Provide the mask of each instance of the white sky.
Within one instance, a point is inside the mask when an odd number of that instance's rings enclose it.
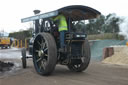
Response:
[[[31,25],[28,23],[21,23],[21,18],[30,17],[28,16],[33,16],[33,10],[37,9],[41,10],[41,13],[52,11],[60,8],[65,6],[72,5],[83,5],[91,7],[99,11],[103,14],[106,15],[110,13],[115,13],[119,16],[128,16],[128,9],[127,11],[128,5],[128,0],[0,0],[0,31],[4,30],[6,32],[12,32],[19,31],[21,29],[25,29],[29,27]]]

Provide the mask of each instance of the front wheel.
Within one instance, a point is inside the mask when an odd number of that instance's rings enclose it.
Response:
[[[82,50],[81,54],[82,52],[81,63],[79,64],[69,64],[67,65],[70,70],[72,71],[79,72],[83,71],[88,67],[90,60],[91,55],[89,42],[88,41],[86,38],[82,45]]]
[[[26,57],[26,49],[24,47],[21,51],[22,59],[21,57],[22,63],[22,67],[25,68],[26,68],[27,64]]]
[[[48,33],[39,33],[36,37],[34,41],[33,50],[33,58],[34,66],[37,72],[38,73],[42,75],[48,75],[52,73],[56,65],[57,59],[57,50],[55,41],[52,35]]]

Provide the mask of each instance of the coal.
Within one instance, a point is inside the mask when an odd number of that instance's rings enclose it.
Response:
[[[11,69],[14,65],[14,63],[10,62],[6,62],[0,61],[0,72],[3,72],[11,70]]]

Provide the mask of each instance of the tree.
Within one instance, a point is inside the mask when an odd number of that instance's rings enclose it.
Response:
[[[90,34],[98,34],[104,32],[103,28],[104,28],[105,17],[106,16],[102,15],[97,19],[90,19],[88,24],[86,25],[87,33]]]
[[[110,14],[106,16],[102,15],[98,18],[96,19],[92,19],[88,21],[90,22],[86,25],[87,33],[89,34],[93,34],[108,33],[115,33],[119,32],[119,23],[118,23],[120,20],[119,16],[118,18],[114,13],[112,14]]]
[[[32,37],[32,28],[27,29],[29,30],[22,30],[18,32],[14,32],[9,34],[9,37],[12,37],[17,39],[24,40],[25,38]]]
[[[85,22],[81,20],[82,21],[79,21],[73,24],[76,26],[74,27],[78,29],[75,31],[80,32],[85,32]]]
[[[119,32],[119,23],[118,23],[120,19],[115,15],[117,14],[112,13],[114,14],[110,14],[106,16],[105,23],[105,29],[104,29],[106,34],[107,33],[109,32],[110,33],[115,33]]]

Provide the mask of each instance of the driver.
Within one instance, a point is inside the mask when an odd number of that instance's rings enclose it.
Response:
[[[65,36],[64,36],[66,31],[68,30],[67,25],[66,17],[62,14],[59,15],[53,19],[56,23],[57,20],[58,24],[57,22],[58,28],[58,30],[60,34],[60,47],[59,51],[62,52],[64,52],[65,44],[64,39],[65,41]]]

